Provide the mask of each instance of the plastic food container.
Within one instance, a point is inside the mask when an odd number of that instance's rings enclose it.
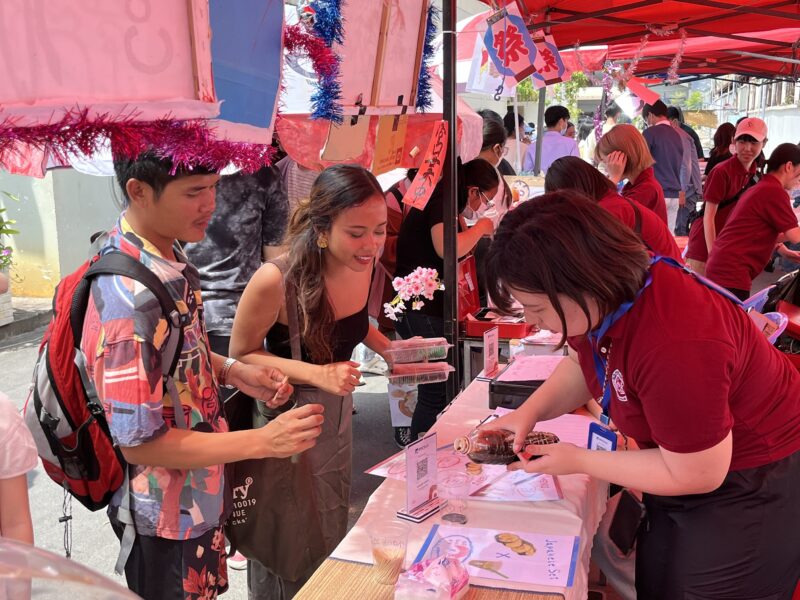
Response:
[[[449,349],[453,345],[447,343],[446,338],[419,338],[415,339],[392,341],[389,348],[384,353],[387,359],[391,363],[410,363],[446,359]]]
[[[443,362],[425,363],[418,363],[400,364],[396,365],[387,373],[387,377],[390,383],[396,385],[415,385],[441,382],[446,381],[450,373],[454,371],[453,367],[447,363]]]

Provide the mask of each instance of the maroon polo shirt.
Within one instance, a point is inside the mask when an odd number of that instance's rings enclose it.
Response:
[[[641,237],[650,250],[659,255],[668,256],[682,262],[681,253],[673,237],[670,233],[665,223],[651,210],[639,204],[638,208],[641,216]],[[613,192],[609,192],[597,203],[604,209],[630,228],[635,229],[636,216],[634,208],[629,201]]]
[[[644,448],[659,447],[678,453],[700,452],[719,444],[732,430],[733,446],[730,471],[752,468],[777,461],[800,450],[800,374],[783,354],[773,347],[739,306],[701,283],[685,271],[663,263],[651,266],[652,283],[644,290],[631,309],[611,327],[599,344],[609,358],[608,378],[611,391],[610,416],[620,430]],[[569,343],[578,353],[582,370],[590,391],[598,399],[602,394],[602,384],[596,376],[591,346],[587,336],[569,338]]]
[[[623,188],[622,195],[633,200],[638,202],[655,213],[665,224],[668,223],[666,206],[665,202],[663,189],[655,177],[653,168],[649,167],[641,172],[635,181],[627,183]]]
[[[750,169],[746,170],[735,154],[730,158],[718,164],[709,174],[703,189],[703,200],[708,203],[718,204],[735,196],[747,183],[756,171],[755,160]],[[703,219],[699,218],[692,223],[690,231],[686,257],[697,261],[704,262],[708,261],[708,252],[705,241]],[[720,235],[735,204],[717,211],[715,216],[716,236]]]
[[[706,266],[706,276],[723,287],[749,290],[753,280],[763,269],[770,260],[778,235],[798,226],[797,218],[792,209],[789,196],[778,179],[768,174],[754,186],[744,193],[733,209],[723,231],[715,241]]]

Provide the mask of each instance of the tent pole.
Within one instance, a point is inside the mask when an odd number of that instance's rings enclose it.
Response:
[[[544,134],[544,121],[545,103],[546,87],[542,86],[539,90],[537,117],[537,133],[535,154],[534,175],[539,176],[541,171],[541,159],[542,145]]]
[[[519,129],[518,95],[517,91],[517,87],[515,84],[514,89],[513,107],[514,109],[514,125],[516,142],[515,157],[517,168],[516,170],[518,173],[522,171],[522,163],[520,150],[521,136]]]
[[[444,275],[444,333],[448,342],[453,345],[453,349],[449,354],[449,363],[456,369],[446,383],[446,397],[448,402],[452,401],[459,392],[461,376],[459,342],[458,338],[457,267],[456,239],[457,233],[457,164],[456,159],[458,151],[456,140],[457,123],[456,96],[456,36],[457,0],[443,0],[442,23],[443,47],[443,119],[448,122],[447,150],[443,171]]]

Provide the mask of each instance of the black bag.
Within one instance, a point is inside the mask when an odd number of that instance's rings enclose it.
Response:
[[[609,527],[609,538],[625,556],[629,555],[633,548],[645,517],[645,506],[625,488],[620,493],[620,497],[615,514]]]
[[[763,313],[776,311],[778,302],[784,301],[796,306],[800,306],[800,278],[797,276],[800,270],[796,270],[782,277],[778,280],[773,288],[768,294],[765,304],[761,312]]]
[[[758,182],[760,178],[759,174],[755,173],[747,182],[739,192],[732,197],[719,203],[718,207],[718,211],[732,205],[738,201],[743,193]],[[706,204],[704,201],[700,209],[689,215],[687,222],[687,227],[690,231],[693,223],[698,219],[702,220],[705,213],[705,208]]]

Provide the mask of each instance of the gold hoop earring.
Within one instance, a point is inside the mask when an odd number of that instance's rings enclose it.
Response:
[[[320,235],[317,239],[316,243],[319,249],[325,249],[328,247],[328,243],[326,239],[321,236]]]

